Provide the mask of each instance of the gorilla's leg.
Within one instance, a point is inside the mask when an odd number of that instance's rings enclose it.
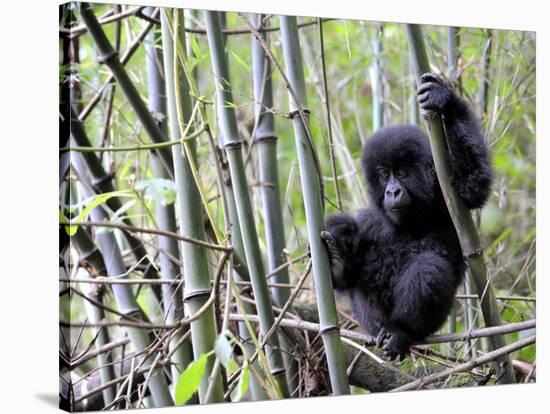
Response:
[[[383,348],[390,359],[400,356],[402,359],[409,351],[409,347],[415,340],[419,340],[432,333],[438,329],[444,321],[451,307],[458,282],[450,264],[435,251],[423,253],[413,258],[397,280],[393,289],[394,302],[388,323],[378,336],[378,342]]]

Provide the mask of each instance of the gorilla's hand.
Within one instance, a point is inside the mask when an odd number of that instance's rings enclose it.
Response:
[[[443,112],[446,106],[449,102],[453,93],[450,86],[437,76],[431,73],[426,73],[420,76],[420,82],[417,93],[418,95],[418,100],[422,113],[424,117],[432,111]]]
[[[343,278],[344,268],[344,261],[342,255],[338,246],[335,238],[330,232],[326,231],[322,231],[320,235],[326,246],[329,259],[332,276],[336,285]]]

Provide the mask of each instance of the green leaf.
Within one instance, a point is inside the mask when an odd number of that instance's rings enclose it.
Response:
[[[233,51],[231,52],[236,61],[247,71],[250,71],[250,68],[248,64],[234,52]]]
[[[131,192],[127,191],[114,191],[112,192],[104,193],[95,195],[86,200],[84,203],[87,206],[70,222],[81,222],[85,219],[92,209],[104,203],[113,197],[133,196]],[[69,236],[74,236],[78,229],[78,225],[69,225],[65,227],[66,231]]]
[[[245,360],[239,380],[239,382],[237,386],[237,394],[233,400],[234,401],[240,401],[244,396],[248,388],[249,382],[249,368],[248,361]]]
[[[217,357],[220,361],[223,366],[227,368],[233,352],[232,346],[225,333],[226,332],[222,332],[217,338],[215,344],[215,353]]]
[[[198,389],[202,378],[205,373],[208,357],[207,353],[200,355],[198,359],[188,365],[186,369],[180,374],[176,387],[175,396],[175,401],[176,405],[183,405],[191,398]]]
[[[230,375],[239,369],[239,365],[237,363],[232,357],[233,351],[233,347],[232,342],[240,347],[240,344],[236,340],[234,336],[230,331],[226,330],[217,337],[215,345],[215,351],[216,355],[220,362],[226,369],[228,374]]]
[[[148,200],[152,200],[165,206],[173,203],[176,198],[176,186],[174,181],[163,178],[156,178],[154,179],[140,180],[136,182],[136,190],[140,191],[145,190],[145,198]]]

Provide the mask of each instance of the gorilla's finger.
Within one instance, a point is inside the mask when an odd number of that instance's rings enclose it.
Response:
[[[387,332],[385,328],[382,328],[379,332],[376,338],[376,345],[378,348],[382,348],[383,343],[387,336]]]
[[[423,74],[420,76],[420,81],[424,83],[425,82],[431,81],[435,82],[439,82],[439,78],[435,75],[432,73],[428,72]]]
[[[388,351],[390,350],[383,352],[383,355],[391,361],[392,361],[397,357],[397,353],[393,351]]]
[[[418,96],[418,102],[421,103],[428,101],[430,97],[430,93],[428,92],[426,92]]]
[[[425,82],[427,83],[423,83],[418,87],[417,91],[417,95],[419,95],[433,88],[436,84],[432,82]]]
[[[334,239],[333,235],[329,232],[325,230],[322,230],[320,234],[321,239],[328,242],[328,241],[332,241]]]

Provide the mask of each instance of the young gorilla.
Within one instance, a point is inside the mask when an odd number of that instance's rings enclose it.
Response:
[[[354,315],[368,334],[376,336],[378,345],[390,359],[403,358],[408,354],[410,345],[436,331],[443,323],[451,307],[454,295],[466,269],[456,232],[445,204],[434,169],[433,160],[427,135],[415,125],[400,125],[381,128],[366,142],[361,161],[368,188],[370,207],[358,211],[355,217],[345,214],[334,215],[329,218],[321,235],[327,245],[335,289],[349,294]],[[492,179],[492,170],[479,122],[463,100],[454,94],[449,86],[433,74],[427,73],[421,76],[418,91],[418,99],[422,112],[437,111],[443,115],[448,144],[452,184],[461,198],[470,209],[480,208],[488,198]]]

